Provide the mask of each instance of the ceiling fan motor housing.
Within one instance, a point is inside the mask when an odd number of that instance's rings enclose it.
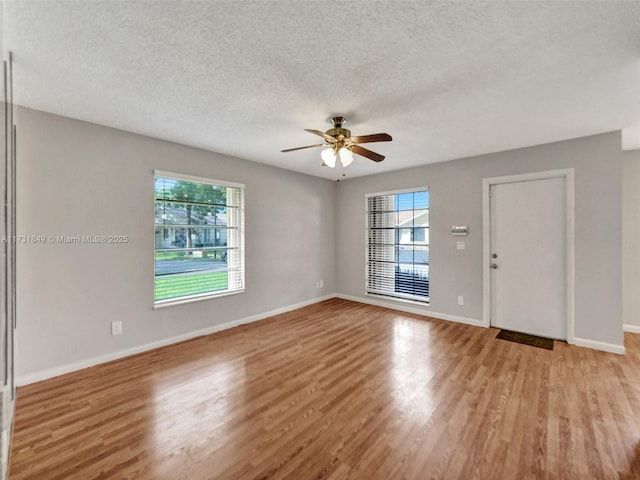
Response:
[[[342,127],[342,126],[346,121],[345,117],[341,116],[335,116],[331,118],[331,123],[335,127],[325,132],[326,134],[331,136],[338,140],[333,146],[336,151],[337,151],[344,146],[350,142],[345,142],[345,140],[350,138],[351,134],[350,130]]]
[[[342,128],[334,128],[327,131],[326,130],[326,134],[331,136],[339,140],[344,140],[342,139],[350,138],[351,134],[350,130]]]

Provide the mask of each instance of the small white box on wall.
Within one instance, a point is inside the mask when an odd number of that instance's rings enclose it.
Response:
[[[465,225],[462,225],[458,226],[451,226],[451,234],[455,236],[466,236],[468,233],[468,227]]]

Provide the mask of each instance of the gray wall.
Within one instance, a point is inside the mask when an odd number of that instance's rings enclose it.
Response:
[[[18,233],[24,235],[129,235],[130,241],[127,245],[25,244],[18,245],[18,376],[105,355],[300,303],[335,291],[334,239],[335,183],[321,179],[29,109],[18,110]],[[154,234],[153,169],[237,182],[246,184],[246,293],[153,310]],[[110,321],[123,320],[124,335],[110,336]],[[316,281],[323,279],[325,288],[316,289]]]
[[[640,150],[625,152],[625,157],[623,165],[623,200],[622,215],[623,235],[622,252],[623,262],[622,266],[623,278],[623,321],[625,325],[636,327],[633,331],[640,332]]]
[[[18,376],[22,376],[99,357],[301,303],[335,292],[364,299],[365,194],[428,185],[431,192],[431,307],[414,307],[422,311],[478,320],[482,318],[482,178],[562,168],[575,168],[575,256],[576,316],[575,337],[617,345],[622,345],[622,278],[624,273],[624,323],[639,325],[640,255],[636,252],[640,239],[640,152],[621,152],[619,133],[608,134],[447,162],[336,183],[217,154],[28,109],[19,109],[18,233],[41,235],[128,235],[131,241],[125,245],[20,244],[18,270]],[[246,290],[244,294],[153,310],[153,173],[156,169],[246,183]],[[449,234],[450,225],[463,223],[471,227],[464,252],[455,249],[456,238]],[[123,320],[124,335],[110,336],[110,321]],[[456,295],[465,295],[465,306],[456,306]],[[324,289],[315,288],[319,279],[324,280]],[[621,218],[624,213],[624,239]]]
[[[365,194],[428,185],[431,193],[431,262],[430,271],[431,306],[420,307],[426,315],[431,312],[477,320],[482,320],[482,178],[565,168],[575,168],[575,337],[616,345],[623,345],[621,285],[621,179],[624,154],[621,150],[619,132],[590,137],[458,160],[339,182],[337,190],[337,248],[336,275],[338,292],[365,299]],[[454,243],[460,239],[449,234],[450,225],[469,225],[469,235],[464,238],[467,250],[457,251]],[[465,306],[456,306],[456,295],[464,295]]]

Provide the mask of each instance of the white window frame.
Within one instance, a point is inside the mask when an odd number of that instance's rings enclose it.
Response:
[[[423,186],[411,188],[380,192],[365,194],[365,295],[383,299],[404,302],[424,306],[429,306],[431,298],[430,294],[431,288],[429,288],[429,296],[424,300],[419,299],[417,296],[398,293],[391,294],[383,292],[370,291],[369,286],[369,212],[368,208],[369,202],[369,198],[380,196],[420,192],[425,191],[429,192],[429,207],[427,208],[429,217],[429,229],[431,222],[431,205],[430,190],[428,186]],[[428,265],[430,268],[430,239],[428,245],[429,249],[429,261]],[[430,287],[431,276],[429,267],[429,273],[428,278]]]
[[[154,170],[153,175],[154,188],[153,201],[154,221],[152,237],[154,239],[153,258],[153,309],[177,305],[242,293],[244,293],[245,277],[245,184],[203,177],[183,174],[158,170]],[[236,240],[237,245],[235,249],[229,249],[228,255],[239,255],[232,260],[236,267],[234,274],[241,277],[235,281],[230,281],[230,283],[239,283],[241,287],[237,288],[191,295],[159,300],[155,300],[155,256],[156,252],[155,241],[155,205],[156,201],[155,188],[155,181],[156,177],[163,177],[197,183],[203,183],[216,186],[236,188],[240,190],[240,199],[238,209],[238,223],[236,232],[238,237]],[[227,264],[232,264],[229,260]]]

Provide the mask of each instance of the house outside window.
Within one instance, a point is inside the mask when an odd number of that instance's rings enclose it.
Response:
[[[155,252],[154,297],[155,305],[173,304],[244,291],[244,185],[221,181],[172,173],[156,171],[154,192],[155,210]]]
[[[427,188],[417,190],[389,192],[367,195],[367,231],[366,290],[368,294],[410,300],[429,304],[429,192]]]

